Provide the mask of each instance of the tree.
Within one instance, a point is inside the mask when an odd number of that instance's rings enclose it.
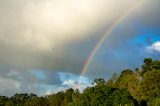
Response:
[[[28,94],[22,94],[24,93],[20,94],[16,93],[13,97],[10,98],[11,102],[12,100],[14,104],[19,105],[23,105],[25,101],[29,99],[29,98]]]
[[[67,105],[72,106],[79,106],[79,101],[78,103],[79,99],[80,93],[79,89],[76,89],[72,95],[72,101],[74,102],[71,102]]]
[[[135,99],[139,101],[141,101],[142,97],[142,95],[138,87],[140,83],[141,80],[140,77],[139,71],[135,71],[133,72],[132,70],[128,69],[124,70],[123,70],[118,78],[116,82],[116,86],[115,84],[116,87],[122,89],[120,88],[124,89],[128,89],[128,90],[130,93],[134,98]]]
[[[64,105],[65,106],[69,103],[73,102],[72,97],[74,93],[74,91],[71,87],[70,89],[67,89],[65,93],[64,100],[63,106]]]
[[[142,80],[140,84],[140,89],[143,95],[144,99],[148,101],[149,100],[151,100],[155,98],[160,97],[160,70],[153,70],[155,71],[150,71],[145,74],[143,79]]]
[[[160,61],[156,60],[154,61],[153,61],[152,65],[152,69],[155,70],[160,70]]]
[[[18,106],[16,105],[15,104],[13,101],[9,100],[4,103],[6,104],[1,106]]]
[[[146,58],[145,57],[144,62],[146,66],[151,66],[152,62],[153,62],[152,58]]]
[[[107,86],[111,87],[115,87],[115,84],[118,78],[118,77],[117,73],[113,73],[112,78],[107,81],[106,84]]]
[[[122,106],[126,106],[124,105],[129,106],[134,106],[136,105],[134,104],[139,102],[135,101],[131,95],[128,90],[124,89],[116,89],[113,93],[112,95],[114,96],[112,96],[113,102],[112,106],[120,106],[118,105]]]
[[[0,106],[4,106],[6,104],[4,103],[8,101],[8,97],[4,96],[0,96]]]
[[[151,68],[153,61],[151,58],[145,58],[144,60],[144,64],[142,66],[142,70],[141,75],[143,76],[146,72],[151,71],[152,71],[152,66]]]
[[[99,79],[95,79],[92,83],[94,85],[101,85],[105,84],[105,80],[102,78],[97,78]]]
[[[48,102],[49,105],[52,106],[62,106],[62,103],[63,105],[65,95],[63,91],[62,91],[60,92],[59,92],[56,94],[49,95],[47,98]]]
[[[86,88],[82,94],[80,94],[78,99],[75,104],[74,102],[72,105],[73,106],[115,106],[120,105],[124,106],[126,105],[133,106],[134,104],[134,100],[133,98],[128,91],[129,90],[124,89],[120,89],[107,86],[104,84],[102,85],[91,87]]]
[[[115,83],[116,86],[122,88],[127,88],[128,86],[128,78],[131,78],[129,77],[133,75],[133,71],[129,69],[124,69],[126,70],[123,70],[118,78]]]

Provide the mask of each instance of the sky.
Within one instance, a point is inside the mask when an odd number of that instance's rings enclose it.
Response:
[[[0,95],[12,96],[16,93],[34,93],[38,95],[45,95],[55,93],[58,91],[65,90],[71,87],[75,89],[78,88],[82,91],[86,86],[91,86],[91,82],[96,78],[103,78],[106,80],[110,78],[113,73],[119,73],[124,69],[128,68],[133,69],[143,64],[143,59],[147,57],[155,59],[160,59],[160,13],[159,0],[97,0],[36,0],[0,0]],[[96,50],[89,62],[87,61],[95,49],[98,43],[100,46]],[[86,62],[88,64],[85,72],[82,72],[84,67],[86,66]],[[104,38],[103,42],[100,43],[100,39]]]

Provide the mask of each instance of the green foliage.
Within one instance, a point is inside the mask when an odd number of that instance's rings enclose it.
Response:
[[[73,102],[72,98],[73,99],[72,97],[74,93],[74,91],[71,87],[70,89],[67,89],[65,93],[64,101],[63,105],[65,106],[69,103]]]
[[[160,70],[160,61],[156,60],[154,61],[153,61],[152,65],[152,69],[155,70]]]
[[[153,100],[148,102],[148,106],[160,106],[160,98],[157,98],[153,99]]]
[[[3,106],[16,106],[16,105],[13,101],[9,100],[5,102],[5,105],[0,105]]]
[[[148,58],[144,59],[144,64],[142,66],[142,70],[141,75],[143,76],[146,72],[156,70],[160,70],[160,61],[156,60],[153,61],[151,58]]]
[[[132,96],[130,94],[126,89],[121,89],[109,87],[105,85],[101,85],[99,86],[87,88],[84,91],[84,93],[80,94],[79,99],[73,104],[77,104],[74,106],[112,106],[123,105],[121,106],[125,105],[132,106],[134,105],[134,101]]]
[[[122,72],[117,80],[115,84],[116,86],[116,87],[124,89],[128,89],[128,90],[134,98],[135,100],[136,98],[139,102],[141,100],[141,96],[142,96],[140,91],[138,87],[138,86],[140,82],[140,76],[138,72],[137,71],[135,72],[132,71],[127,69],[127,70],[122,71]]]
[[[0,106],[1,106],[5,105],[5,102],[9,101],[8,100],[8,98],[4,96],[0,96]]]
[[[112,78],[107,81],[106,84],[106,85],[114,88],[115,86],[115,84],[118,78],[118,74],[117,73],[113,73]]]
[[[147,72],[144,76],[144,77],[141,82],[140,84],[140,88],[144,98],[147,100],[153,99],[157,97],[160,97],[160,70],[155,70],[153,71]]]
[[[46,98],[48,99],[48,104],[52,104],[54,106],[62,106],[64,99],[64,94],[65,96],[64,92],[59,92],[56,94],[50,95]]]
[[[99,79],[95,79],[94,82],[91,83],[94,85],[101,85],[105,84],[105,80],[102,78],[97,78]]]

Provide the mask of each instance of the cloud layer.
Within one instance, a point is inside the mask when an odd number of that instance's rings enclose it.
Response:
[[[1,12],[0,17],[0,47],[1,51],[0,58],[0,62],[3,64],[7,64],[7,66],[16,69],[21,69],[25,70],[37,68],[42,69],[56,70],[59,69],[64,70],[68,70],[72,69],[72,66],[67,66],[70,64],[75,64],[79,61],[83,62],[86,54],[82,54],[82,52],[72,50],[71,46],[76,45],[80,42],[85,42],[95,37],[96,35],[104,25],[109,24],[122,14],[126,12],[126,11],[132,4],[137,1],[133,1],[123,0],[123,2],[119,2],[112,0],[103,0],[100,2],[96,0],[94,2],[90,0],[82,0],[80,1],[70,0],[66,2],[65,0],[58,1],[52,0],[44,0],[46,1],[40,0],[41,1],[33,0],[27,0],[29,1],[21,0],[22,1],[17,0],[13,1],[5,0],[7,1],[1,1],[0,5],[2,9],[0,11]],[[85,50],[84,53],[87,52],[83,46],[81,50]],[[77,55],[84,55],[84,57],[77,57]],[[81,67],[81,65],[73,65],[77,67]],[[117,11],[116,13],[112,11]]]

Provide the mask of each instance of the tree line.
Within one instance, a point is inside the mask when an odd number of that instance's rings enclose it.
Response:
[[[98,78],[93,81],[93,85],[92,87],[88,87],[82,92],[81,92],[77,89],[75,90],[71,88],[66,90],[67,91],[62,91],[55,94],[52,94],[41,97],[39,97],[35,94],[16,94],[10,98],[5,96],[0,96],[0,106],[160,106],[160,61],[158,60],[154,60],[150,58],[146,58],[145,57],[144,62],[141,66],[141,68],[135,68],[134,70],[128,69],[123,70],[120,74],[114,73],[113,74],[110,79],[106,81],[102,78]]]

